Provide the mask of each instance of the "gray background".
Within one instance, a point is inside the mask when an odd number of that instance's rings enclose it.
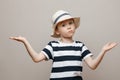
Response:
[[[101,50],[102,46],[108,42],[110,42],[114,41],[119,43],[120,39],[119,33],[120,31],[120,0],[0,0],[0,80],[49,80],[50,73],[51,69],[51,61],[44,62],[38,63],[34,63],[31,59],[26,50],[23,44],[13,41],[8,38],[11,36],[18,36],[20,35],[26,37],[31,44],[34,49],[38,52],[40,52],[50,40],[57,40],[55,39],[50,37],[50,35],[52,31],[51,16],[58,10],[65,10],[69,12],[74,16],[79,16],[81,17],[81,21],[80,28],[78,28],[76,33],[74,37],[75,40],[79,40],[85,43],[86,45],[91,51],[94,55],[95,56],[97,56]],[[118,46],[113,49],[113,50],[108,52],[105,56],[102,62],[99,67],[95,70],[91,70],[87,67],[85,63],[84,62],[84,67],[83,74],[84,80],[116,80],[120,79],[120,48],[119,44]]]

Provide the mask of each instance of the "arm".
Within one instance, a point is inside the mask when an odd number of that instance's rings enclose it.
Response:
[[[46,58],[44,54],[43,53],[39,53],[39,54],[36,52],[34,50],[31,46],[29,42],[23,37],[19,36],[20,37],[10,37],[10,39],[18,41],[23,43],[29,54],[34,62],[39,62],[45,60],[46,60]]]
[[[95,69],[96,69],[102,60],[107,51],[111,50],[111,49],[117,45],[117,43],[109,43],[105,45],[102,49],[99,55],[94,59],[91,57],[86,58],[85,61],[90,68],[94,70]]]

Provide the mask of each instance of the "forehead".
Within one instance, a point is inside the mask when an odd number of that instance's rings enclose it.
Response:
[[[58,23],[58,25],[71,21],[75,21],[72,19],[68,19],[63,21],[62,21]]]

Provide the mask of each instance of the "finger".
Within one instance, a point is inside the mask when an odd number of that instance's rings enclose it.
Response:
[[[109,42],[108,45],[113,46],[117,45],[117,43],[115,42]]]
[[[113,42],[109,42],[109,45],[113,45],[114,43]]]
[[[14,37],[10,37],[9,39],[14,39]]]
[[[116,44],[118,43],[112,42],[114,43],[111,43],[110,47],[111,45],[111,49],[112,48],[118,45]]]
[[[10,37],[10,39],[17,38],[15,37]]]
[[[10,37],[10,39],[15,40],[19,39],[16,37]]]
[[[119,44],[117,43],[113,43],[113,46],[117,46]]]
[[[109,42],[105,45],[111,45],[111,42]]]

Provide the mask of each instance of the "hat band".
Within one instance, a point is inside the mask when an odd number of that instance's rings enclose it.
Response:
[[[67,13],[63,13],[65,14],[62,14],[55,19],[54,24],[57,22],[59,18],[66,15],[71,15]]]

